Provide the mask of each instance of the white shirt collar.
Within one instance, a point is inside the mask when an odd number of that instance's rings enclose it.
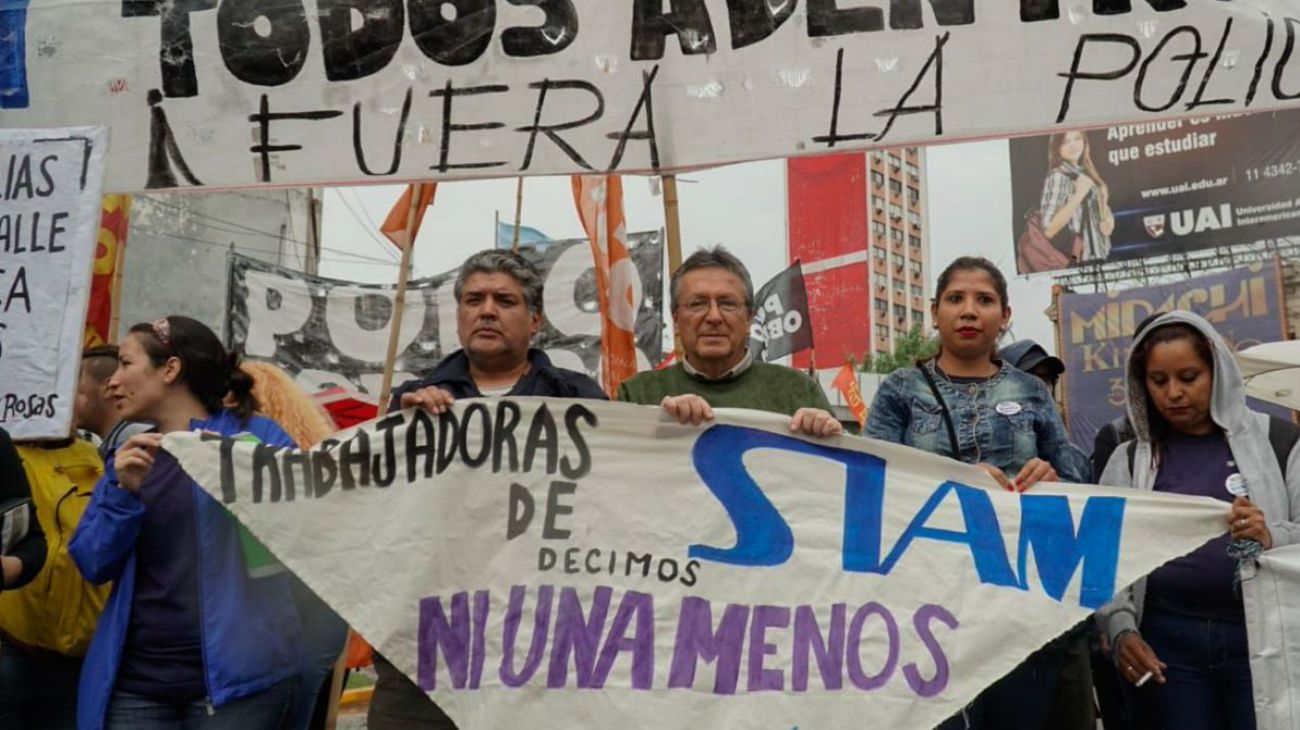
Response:
[[[688,374],[706,380],[722,380],[735,377],[741,374],[750,368],[754,362],[752,353],[747,347],[745,354],[739,362],[724,374],[716,378],[711,377],[699,371],[691,365],[688,358],[683,355],[682,362],[683,367]]]

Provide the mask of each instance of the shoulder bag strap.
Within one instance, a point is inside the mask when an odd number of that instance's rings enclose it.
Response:
[[[941,409],[942,414],[948,433],[954,459],[961,459],[961,454],[955,429],[950,413],[945,400],[941,394],[933,377],[923,363],[918,363],[916,367],[921,371],[935,398]]]

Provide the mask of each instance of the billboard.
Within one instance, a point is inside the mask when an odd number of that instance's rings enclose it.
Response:
[[[1163,121],[1014,139],[1009,142],[1017,271],[1022,274],[1056,270],[1078,265],[1166,254],[1300,234],[1300,111],[1283,111],[1246,116],[1240,114]]]
[[[1278,263],[1261,264],[1159,286],[1089,294],[1059,294],[1058,352],[1066,367],[1064,378],[1065,407],[1071,442],[1090,452],[1097,431],[1107,422],[1125,413],[1125,371],[1133,330],[1150,314],[1175,309],[1192,310],[1208,319],[1234,350],[1286,338],[1286,317]],[[1289,418],[1290,412],[1251,399],[1251,407]]]

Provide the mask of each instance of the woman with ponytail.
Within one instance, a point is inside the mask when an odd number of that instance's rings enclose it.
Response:
[[[115,583],[87,654],[80,681],[78,725],[81,730],[136,728],[147,730],[276,730],[282,724],[300,673],[300,627],[287,572],[266,570],[246,533],[216,500],[203,491],[160,446],[163,434],[176,431],[207,431],[229,436],[240,434],[276,446],[294,446],[294,442],[275,422],[254,414],[253,381],[210,329],[191,318],[172,316],[132,327],[120,348],[119,367],[107,384],[122,417],[158,424],[153,432],[135,435],[115,452],[68,547],[83,576],[93,584]]]

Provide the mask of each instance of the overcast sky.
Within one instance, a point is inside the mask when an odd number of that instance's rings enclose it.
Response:
[[[964,253],[988,256],[1011,277],[1014,267],[1009,170],[1005,140],[929,147],[926,167],[931,283],[945,263]],[[740,164],[680,175],[678,185],[684,256],[699,247],[722,243],[745,260],[757,285],[787,266],[784,160]],[[499,212],[502,222],[513,223],[517,185],[514,178],[498,180],[441,183],[414,250],[414,275],[423,277],[455,268],[468,254],[494,244],[494,215]],[[373,261],[354,265],[323,260],[322,275],[360,281],[395,282],[397,250],[380,237],[376,228],[403,190],[402,185],[326,189],[322,245],[368,256]],[[568,177],[525,179],[521,222],[557,239],[583,236]],[[1011,278],[1014,337],[1038,339],[1050,352],[1055,350],[1053,328],[1043,312],[1050,303],[1051,279],[1039,276],[1034,279]],[[625,212],[629,231],[656,230],[664,226],[663,201],[654,178],[626,176],[624,180]]]

